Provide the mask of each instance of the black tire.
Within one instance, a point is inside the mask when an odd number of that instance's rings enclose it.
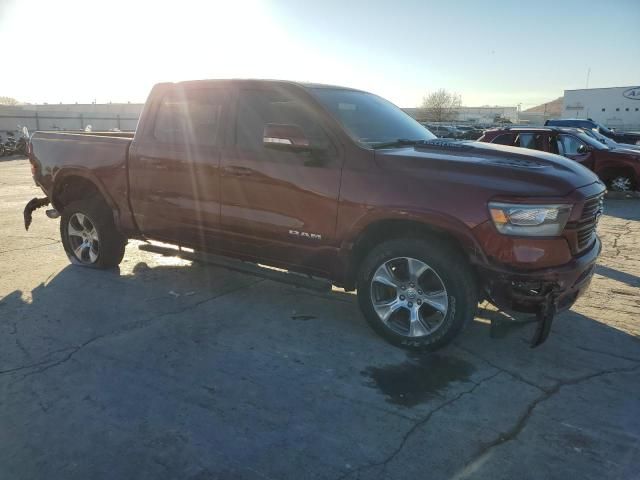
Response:
[[[106,269],[113,268],[119,265],[124,255],[127,240],[117,229],[114,223],[113,214],[111,210],[100,197],[93,196],[88,198],[71,202],[63,210],[60,223],[60,232],[63,245],[69,259],[73,264],[98,269]],[[76,255],[72,244],[74,240],[69,236],[70,222],[75,214],[80,214],[89,219],[89,224],[94,226],[98,238],[97,258],[93,261],[84,261]]]
[[[460,252],[452,248],[438,238],[420,239],[406,238],[386,241],[373,248],[362,262],[358,274],[358,289],[357,294],[360,307],[366,319],[373,329],[392,344],[409,350],[432,351],[441,348],[453,340],[459,333],[474,317],[477,310],[478,290],[473,272]],[[440,323],[433,331],[421,336],[404,335],[391,327],[380,318],[374,309],[373,276],[383,264],[400,257],[410,257],[426,264],[442,284],[447,298],[443,303],[447,304],[446,314],[440,314]],[[392,293],[392,297],[403,292]]]

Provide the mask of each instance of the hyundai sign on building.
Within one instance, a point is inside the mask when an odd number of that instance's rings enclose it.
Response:
[[[590,118],[597,122],[609,127],[621,130],[633,130],[640,131],[640,84],[636,86],[565,90],[562,117],[567,118]]]

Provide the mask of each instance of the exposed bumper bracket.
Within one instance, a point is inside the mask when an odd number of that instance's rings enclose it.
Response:
[[[32,222],[32,215],[33,211],[44,206],[49,205],[50,201],[48,197],[42,198],[34,198],[27,203],[23,212],[25,229],[28,230]]]
[[[536,348],[546,341],[549,335],[556,311],[556,296],[554,290],[550,290],[547,294],[544,301],[536,315],[538,324],[535,332],[530,344],[530,348]]]

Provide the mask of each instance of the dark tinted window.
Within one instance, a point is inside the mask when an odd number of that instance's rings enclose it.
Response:
[[[376,143],[383,143],[399,139],[418,140],[430,140],[436,138],[431,132],[395,105],[373,94],[345,89],[323,88],[311,88],[310,90],[341,125],[353,139],[363,144],[375,146]]]
[[[264,128],[266,124],[278,124],[295,125],[301,128],[309,140],[311,145],[322,148],[330,148],[330,142],[317,116],[308,103],[283,89],[271,90],[254,90],[246,89],[240,91],[236,129],[236,144],[246,149],[257,150],[264,148],[263,143]]]
[[[220,118],[224,96],[223,91],[216,89],[209,89],[185,90],[179,89],[164,96],[157,111],[153,134],[156,140],[165,143],[210,146],[215,145],[219,137]]]
[[[535,149],[538,150],[542,150],[542,142],[540,134],[528,133],[519,133],[514,144],[523,148]]]
[[[496,137],[491,143],[504,145],[513,146],[514,144],[514,135],[510,133],[506,134],[503,134]]]
[[[584,142],[577,138],[572,135],[561,134],[557,136],[558,142],[558,149],[560,154],[565,155],[575,155],[579,154],[577,149],[582,145],[586,146]]]

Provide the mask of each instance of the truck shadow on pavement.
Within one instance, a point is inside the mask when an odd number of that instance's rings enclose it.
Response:
[[[308,469],[327,472],[322,478],[339,478],[347,465],[369,465],[371,452],[385,460],[396,447],[388,445],[388,429],[407,418],[425,423],[437,411],[474,392],[474,403],[512,397],[515,388],[525,388],[528,396],[549,395],[560,385],[603,372],[640,364],[638,338],[572,311],[558,316],[548,342],[533,351],[527,344],[535,326],[525,317],[517,321],[484,305],[477,317],[453,345],[433,354],[408,353],[387,344],[370,330],[358,310],[354,295],[341,292],[319,293],[204,264],[149,266],[142,261],[131,267],[107,272],[68,266],[29,293],[16,290],[0,301],[2,352],[0,379],[6,400],[5,434],[0,434],[0,452],[12,436],[12,457],[0,453],[0,462],[18,477],[58,471],[71,460],[78,465],[75,473],[98,478],[111,467],[114,477],[133,478],[144,471],[149,478],[188,478],[194,471],[225,472],[226,478],[258,478],[250,472],[258,470],[271,478],[295,478],[291,470],[302,454]],[[451,475],[473,459],[473,453],[488,441],[486,432],[458,424],[456,416],[449,418],[451,445],[472,443],[456,461],[447,460]],[[400,427],[401,447],[418,426]],[[333,454],[330,460],[310,454],[319,446]],[[242,458],[246,450],[257,453],[242,465],[229,459]],[[38,468],[25,460],[35,455],[40,459]],[[123,455],[115,468],[110,459],[119,452]],[[435,450],[430,455],[452,455]],[[113,433],[98,436],[104,428]],[[38,438],[28,433],[36,427]]]
[[[640,287],[640,277],[617,270],[603,265],[596,265],[596,273],[605,276],[609,278],[626,284],[632,287]]]
[[[27,294],[18,289],[0,300],[1,327],[4,335],[15,336],[26,348],[15,350],[4,361],[3,371],[29,360],[39,363],[59,347],[72,349],[92,339],[119,335],[166,324],[171,332],[181,335],[196,343],[206,342],[210,334],[216,342],[225,342],[225,329],[231,345],[240,339],[252,343],[256,349],[291,348],[321,354],[327,349],[341,357],[348,351],[365,351],[373,364],[393,351],[395,357],[404,355],[403,351],[389,345],[371,331],[358,309],[355,295],[339,291],[323,293],[282,284],[250,275],[203,264],[154,266],[139,261],[131,270],[99,271],[69,266]],[[542,359],[552,354],[556,363],[558,354],[575,358],[575,349],[599,348],[612,357],[628,348],[637,348],[638,338],[572,311],[558,315],[548,342],[537,349],[530,349],[527,344],[535,328],[535,318],[524,315],[515,318],[482,303],[474,320],[453,345],[438,354],[457,355],[461,346],[471,350],[480,358],[499,356]],[[598,265],[599,272],[635,287],[639,278]],[[421,356],[409,354],[409,362]]]

